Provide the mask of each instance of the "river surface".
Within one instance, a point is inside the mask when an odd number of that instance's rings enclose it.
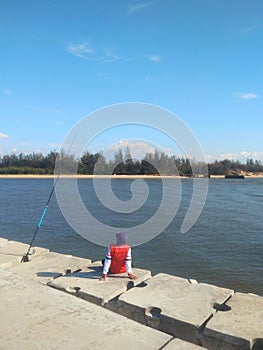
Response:
[[[187,233],[180,233],[180,228],[190,202],[193,185],[193,179],[181,179],[182,195],[179,209],[170,225],[159,235],[148,242],[132,248],[133,258],[133,264],[137,267],[151,270],[153,275],[161,272],[233,289],[236,291],[247,292],[263,295],[263,179],[209,179],[209,184],[207,198],[202,213],[192,228]],[[29,244],[39,221],[54,183],[53,179],[16,179],[0,178],[0,237],[20,241]],[[62,215],[54,192],[49,204],[48,209],[33,245],[48,248],[53,251],[97,260],[101,260],[105,254],[107,248],[90,242],[75,232]],[[91,214],[106,225],[117,226],[121,228],[139,224],[142,219],[147,220],[156,212],[162,198],[162,183],[160,179],[151,179],[145,180],[149,191],[148,199],[144,205],[133,213],[115,213],[111,210],[105,209],[96,196],[93,186],[92,179],[80,179],[78,183],[78,190]],[[111,184],[115,195],[122,200],[130,200],[132,179],[114,179]],[[72,213],[76,209],[73,204]]]

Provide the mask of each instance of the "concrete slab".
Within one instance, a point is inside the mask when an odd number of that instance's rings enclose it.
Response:
[[[18,273],[20,275],[25,275],[28,277],[34,278],[40,282],[45,284],[51,280],[60,276],[79,270],[86,269],[89,264],[91,264],[91,260],[77,257],[74,257],[70,255],[65,255],[52,252],[47,252],[46,254],[42,254],[33,258],[30,262],[21,263],[10,268],[14,272]]]
[[[166,350],[203,350],[201,349],[205,350],[205,348],[182,340],[180,339],[174,339],[166,345],[163,349]]]
[[[0,268],[8,268],[20,263],[23,256],[27,251],[29,246],[26,244],[19,242],[13,241],[9,241],[5,242],[5,240],[1,240],[0,251]],[[32,247],[29,257],[32,259],[35,257],[48,252],[49,250],[44,248],[36,247]]]
[[[133,268],[133,272],[138,278],[134,281],[129,279],[126,273],[115,275],[109,275],[106,281],[99,281],[102,274],[102,266],[100,262],[95,262],[88,267],[87,269],[80,272],[69,274],[49,282],[48,285],[63,291],[65,291],[81,298],[85,299],[98,305],[103,305],[113,298],[115,298],[129,289],[143,282],[151,277],[151,271],[136,268]]]
[[[8,240],[1,237],[0,238],[0,248],[6,246],[8,244]]]
[[[172,338],[168,335],[141,325],[133,321],[112,312],[108,310],[87,302],[79,298],[75,298],[68,294],[60,292],[29,279],[6,270],[0,270],[0,340],[0,350],[19,350],[24,349],[33,350],[55,350],[59,349],[68,350],[85,350],[90,349],[94,350],[109,349],[147,349],[152,350],[161,348]]]
[[[202,334],[202,327],[215,311],[213,308],[213,303],[223,303],[233,294],[233,290],[222,288],[216,286],[200,283],[190,283],[187,279],[165,274],[159,274],[148,280],[142,287],[134,288],[120,296],[117,302],[118,312],[141,323],[155,328],[172,335],[177,338],[199,345],[201,344],[200,338]]]
[[[234,350],[251,350],[249,349],[258,350],[263,350],[263,297],[255,295],[240,293],[235,293],[233,297],[226,303],[231,309],[225,312],[218,311],[208,323],[204,329],[203,340],[203,345],[210,349],[217,350],[221,349]]]

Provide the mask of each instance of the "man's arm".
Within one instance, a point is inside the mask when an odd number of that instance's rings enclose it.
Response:
[[[129,248],[125,261],[126,263],[126,270],[128,274],[129,278],[134,280],[138,277],[136,276],[132,273],[132,263],[131,248]]]
[[[109,246],[107,254],[105,258],[103,269],[103,273],[101,278],[100,279],[101,281],[105,281],[111,264],[111,259],[110,248]]]

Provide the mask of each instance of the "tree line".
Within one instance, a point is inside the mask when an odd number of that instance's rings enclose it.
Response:
[[[124,151],[119,150],[114,154],[114,159],[108,160],[100,153],[96,153],[84,152],[80,159],[75,159],[74,155],[67,155],[63,152],[51,151],[46,157],[41,153],[4,155],[0,157],[0,174],[34,174],[39,175],[50,174],[54,174],[55,165],[58,158],[62,165],[62,172],[72,173],[76,173],[76,168],[78,174],[87,175],[97,174],[101,175],[105,174],[128,175],[174,175],[187,176],[198,175],[202,176],[213,175],[225,175],[238,174],[242,172],[263,173],[263,165],[261,161],[251,159],[247,159],[246,164],[239,161],[228,160],[216,161],[207,164],[174,155],[168,155],[163,152],[156,151],[153,153],[146,153],[142,159],[138,160],[132,158],[129,148]]]

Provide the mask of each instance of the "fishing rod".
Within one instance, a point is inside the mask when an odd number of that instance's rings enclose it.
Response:
[[[29,256],[32,245],[41,226],[43,220],[48,208],[49,203],[52,197],[53,193],[55,189],[55,187],[60,175],[58,175],[55,181],[48,199],[41,216],[38,223],[35,231],[33,235],[32,239],[30,243],[27,251],[26,254],[24,254],[21,260],[21,263],[30,261]]]
[[[54,183],[51,191],[45,206],[43,211],[36,228],[31,241],[28,248],[27,252],[24,254],[21,260],[21,264],[23,262],[28,262],[30,261],[29,257],[30,251],[32,247],[33,243],[40,228],[42,224],[42,222],[47,211],[49,204],[50,201],[54,192],[55,188],[61,174],[58,174],[58,175]],[[69,154],[69,153],[71,149],[78,132],[78,130],[73,139],[67,154]]]

